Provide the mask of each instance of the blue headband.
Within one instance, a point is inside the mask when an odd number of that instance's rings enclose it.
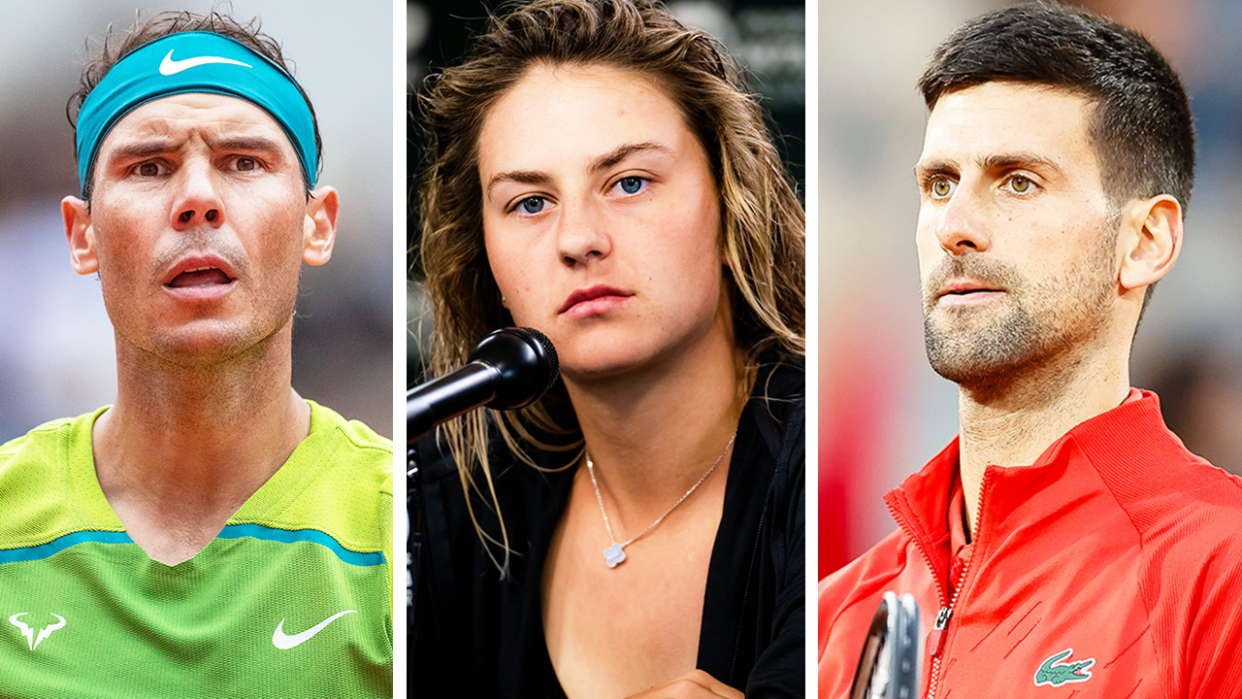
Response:
[[[280,124],[297,153],[308,183],[313,188],[317,178],[317,153],[314,121],[307,98],[291,75],[274,62],[233,39],[212,32],[183,32],[165,36],[143,45],[118,61],[88,95],[79,112],[77,122],[77,152],[80,183],[85,194],[100,145],[112,128],[131,111],[149,101],[181,93],[215,93],[244,99],[264,109]]]

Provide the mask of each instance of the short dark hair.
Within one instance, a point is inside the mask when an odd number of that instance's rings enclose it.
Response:
[[[918,85],[930,110],[945,93],[992,81],[1013,81],[1058,87],[1086,97],[1096,105],[1088,117],[1088,133],[1100,160],[1105,194],[1115,203],[1167,193],[1177,198],[1184,211],[1188,205],[1194,178],[1195,137],[1188,98],[1181,81],[1158,50],[1139,32],[1087,11],[1048,2],[1039,2],[993,11],[964,24],[938,47]]]
[[[114,44],[113,27],[109,26],[98,55],[86,62],[82,70],[79,89],[70,97],[65,111],[76,132],[76,117],[87,97],[111,69],[125,56],[152,41],[172,34],[195,31],[216,33],[235,40],[284,68],[290,75],[294,74],[286,62],[279,42],[262,31],[258,18],[244,24],[228,15],[215,11],[202,15],[186,11],[160,13],[147,22],[137,21],[118,44]],[[322,169],[322,142],[313,105],[307,95],[306,100],[314,125],[316,147],[319,165]],[[83,198],[90,200],[94,177],[92,171],[83,186]],[[303,173],[309,191],[309,173]]]

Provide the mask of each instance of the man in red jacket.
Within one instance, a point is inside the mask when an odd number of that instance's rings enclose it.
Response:
[[[1225,697],[1242,696],[1242,482],[1193,455],[1164,426],[1155,394],[1128,387],[1130,344],[1152,286],[1172,268],[1182,244],[1182,221],[1193,179],[1194,138],[1186,92],[1162,56],[1139,34],[1098,16],[1061,6],[1038,4],[1000,10],[967,23],[938,49],[919,84],[931,112],[916,173],[922,197],[918,233],[927,351],[934,370],[960,385],[960,437],[885,498],[899,529],[863,556],[821,582],[819,594],[819,696],[846,697],[871,619],[885,590],[912,594],[922,610],[922,695],[936,697]]]

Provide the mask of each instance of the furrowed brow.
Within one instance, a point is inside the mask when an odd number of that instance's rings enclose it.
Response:
[[[672,152],[670,148],[657,142],[649,141],[640,143],[625,144],[602,156],[592,161],[589,167],[590,172],[596,172],[613,167],[632,155],[639,152],[653,151],[667,154]]]
[[[506,182],[514,182],[522,184],[530,184],[534,185],[546,183],[550,178],[544,173],[536,171],[508,171],[496,174],[489,180],[485,189],[486,193],[489,198],[492,190],[496,185]]]
[[[941,160],[932,160],[934,161],[920,162],[915,164],[914,171],[915,177],[920,181],[932,175],[953,173],[957,173],[959,169],[957,165],[949,161]]]
[[[979,161],[979,165],[984,169],[997,170],[1005,170],[1017,168],[1051,171],[1056,174],[1063,174],[1062,168],[1054,161],[1042,156],[1031,153],[1015,153],[1011,154],[998,154],[987,156]]]
[[[237,151],[246,152],[255,152],[269,154],[280,154],[284,152],[281,143],[273,139],[262,136],[228,136],[217,139],[213,139],[210,144],[213,150]]]
[[[103,154],[107,161],[118,161],[141,160],[150,158],[176,149],[176,145],[172,141],[156,140],[145,140],[128,143],[123,143],[109,150]]]

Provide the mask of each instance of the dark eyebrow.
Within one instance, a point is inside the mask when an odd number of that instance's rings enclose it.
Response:
[[[637,152],[653,151],[663,153],[671,153],[672,149],[657,142],[646,142],[622,145],[610,152],[591,161],[588,167],[588,171],[595,172],[611,168]],[[489,196],[494,186],[502,182],[515,182],[523,184],[543,184],[551,178],[545,173],[534,171],[518,171],[499,172],[489,180],[485,188],[485,193]]]
[[[1045,157],[1033,153],[994,154],[981,160],[979,164],[986,169],[1000,170],[1016,168],[1048,169],[1059,175],[1063,173],[1062,168],[1055,162]]]
[[[515,182],[523,184],[541,184],[548,181],[548,176],[543,173],[535,171],[510,171],[499,173],[493,176],[489,181],[485,189],[485,193],[490,199],[490,193],[494,186],[502,182]]]
[[[657,142],[649,141],[635,144],[625,144],[594,160],[589,167],[590,171],[595,172],[613,167],[635,153],[647,151],[654,151],[662,153],[671,153],[671,149]]]
[[[929,175],[951,173],[957,172],[958,169],[956,165],[947,161],[939,160],[925,163],[920,162],[915,164],[914,171],[915,176],[920,179]]]
[[[145,140],[121,145],[110,150],[107,154],[107,160],[140,160],[149,158],[175,149],[175,145],[172,141],[156,140]]]
[[[143,160],[179,149],[179,142],[157,138],[138,140],[131,143],[123,143],[110,151],[107,155],[107,160]],[[279,143],[272,139],[260,136],[239,136],[237,137],[226,137],[212,140],[210,145],[213,150],[256,152],[271,156],[283,152]]]
[[[990,155],[978,160],[977,164],[984,170],[1005,170],[1015,168],[1042,169],[1049,170],[1058,175],[1064,174],[1061,166],[1051,159],[1032,153],[1007,153]],[[958,172],[960,168],[955,162],[943,160],[937,160],[924,163],[916,163],[914,170],[916,177],[926,177],[932,175]]]
[[[283,152],[280,143],[273,139],[262,136],[227,136],[217,139],[212,139],[209,144],[213,150],[260,152],[268,154],[278,154]]]

